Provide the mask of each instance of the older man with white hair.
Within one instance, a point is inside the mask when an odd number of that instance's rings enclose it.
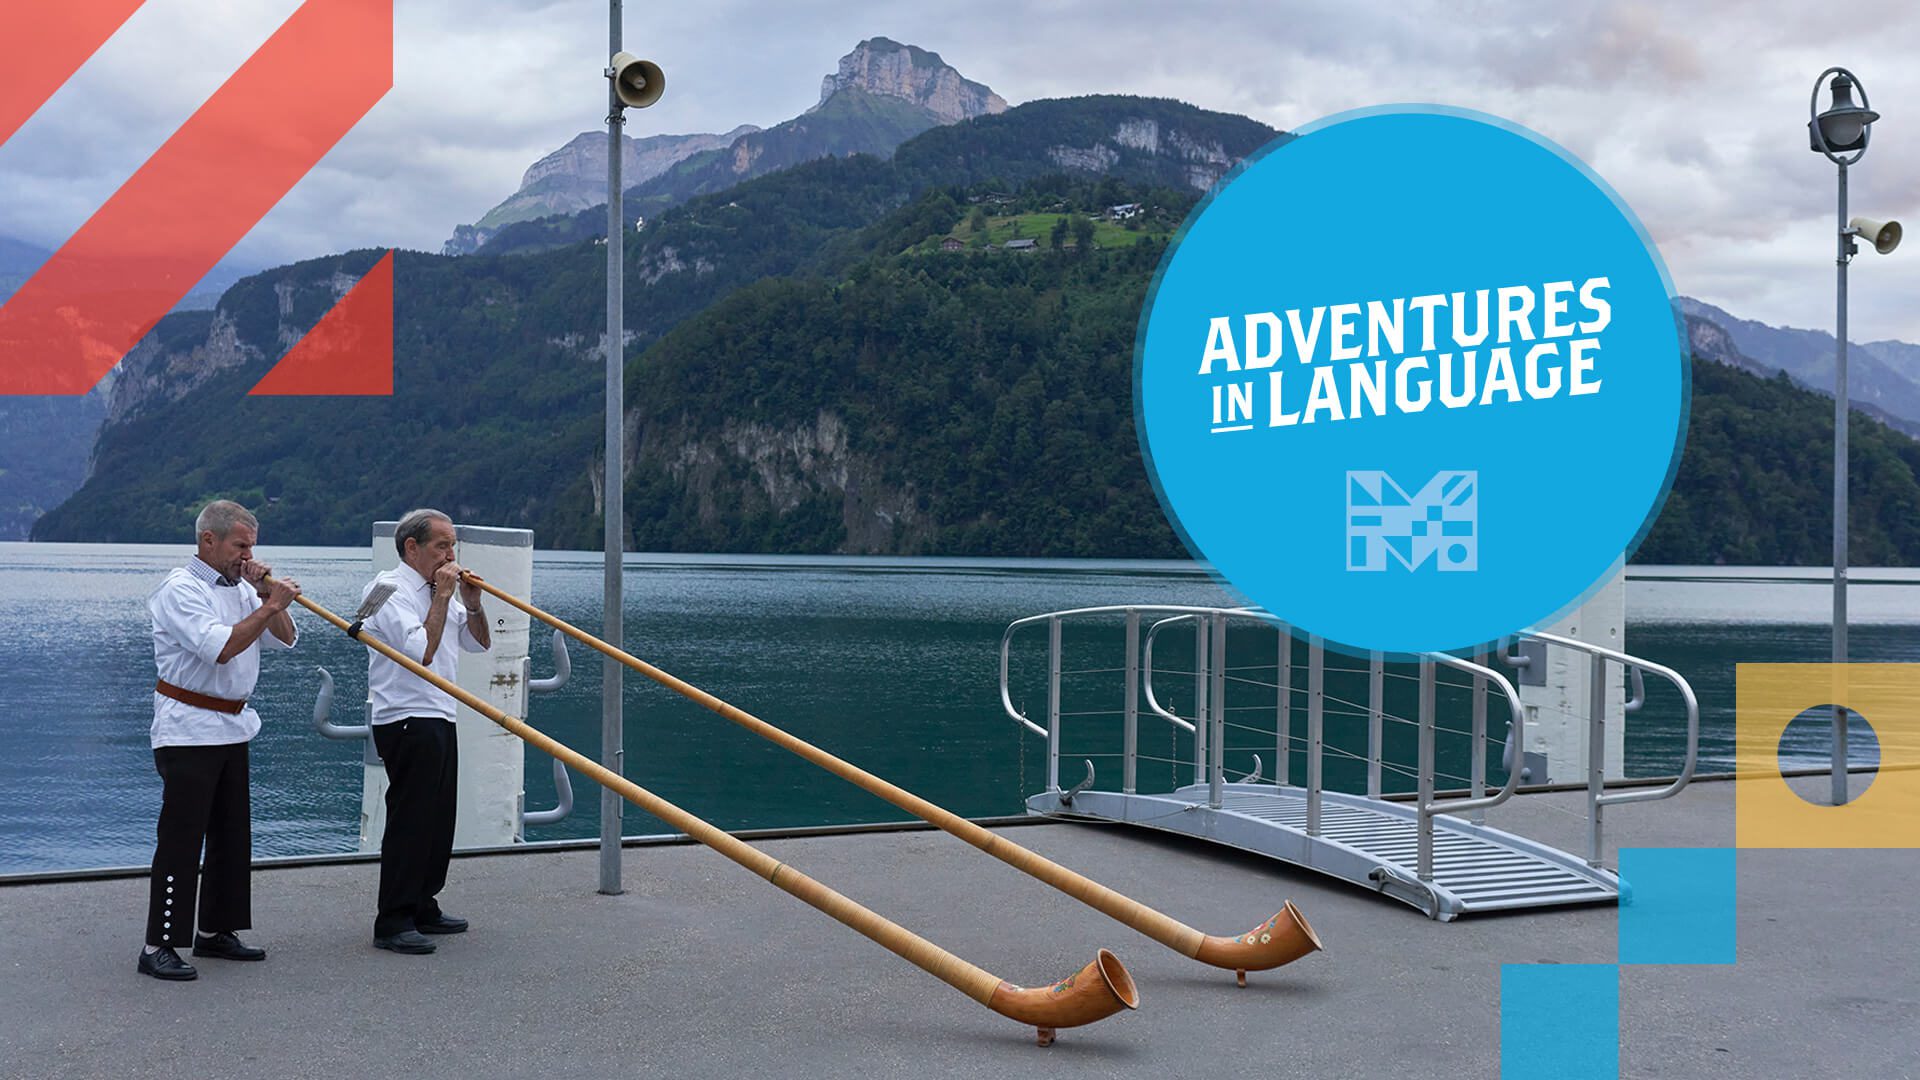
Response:
[[[158,677],[154,689],[151,745],[164,788],[152,868],[146,945],[138,961],[139,972],[164,980],[194,980],[198,971],[178,955],[175,947],[188,944],[197,909],[200,934],[192,939],[192,955],[247,961],[264,960],[265,950],[243,944],[235,932],[251,928],[249,744],[262,722],[248,702],[258,676],[260,647],[292,648],[298,633],[287,610],[301,590],[292,578],[267,580],[271,568],[253,559],[258,520],[240,504],[218,499],[204,506],[195,522],[197,553],[184,567],[173,568],[148,599]]]
[[[378,652],[369,651],[372,738],[388,776],[374,945],[396,953],[429,954],[437,947],[426,935],[458,934],[468,929],[468,921],[444,913],[437,896],[445,886],[456,822],[458,765],[456,699]],[[449,516],[439,511],[420,507],[400,517],[394,538],[401,565],[376,577],[366,589],[367,595],[384,583],[395,587],[390,599],[366,621],[363,629],[450,682],[457,677],[458,652],[485,652],[492,644],[479,588],[464,577],[456,558],[457,532]]]

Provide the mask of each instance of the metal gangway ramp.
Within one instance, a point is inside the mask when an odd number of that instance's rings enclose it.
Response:
[[[1508,667],[1545,663],[1549,647],[1583,653],[1590,666],[1588,711],[1587,852],[1583,857],[1486,825],[1485,812],[1510,800],[1524,775],[1526,711],[1512,682],[1480,654],[1469,660],[1436,652],[1394,665],[1371,653],[1363,668],[1330,667],[1321,638],[1296,639],[1290,627],[1255,609],[1138,605],[1062,610],[1015,620],[1003,633],[1000,657],[1000,701],[1009,716],[1046,743],[1045,789],[1025,799],[1029,813],[1126,823],[1189,835],[1323,872],[1401,900],[1444,922],[1466,913],[1620,901],[1626,886],[1601,862],[1603,813],[1608,806],[1670,798],[1690,782],[1698,755],[1698,703],[1687,680],[1663,665],[1572,638],[1534,632],[1524,653],[1504,641],[1498,659]],[[1660,788],[1607,792],[1604,783],[1607,676],[1616,666],[1632,685],[1627,715],[1645,705],[1644,672],[1666,679],[1679,693],[1688,716],[1684,767],[1673,782]],[[1046,724],[1037,724],[1016,705],[1010,684],[1013,642],[1022,627],[1047,627]],[[1192,627],[1191,706],[1183,718],[1155,686],[1154,650],[1163,630]],[[1101,656],[1112,657],[1117,619],[1124,622],[1121,664],[1068,670],[1063,663],[1063,629],[1068,623]],[[1081,737],[1116,748],[1085,753],[1086,778],[1064,789],[1060,782],[1063,724],[1070,722]],[[1250,753],[1251,771],[1234,780],[1226,773],[1230,730],[1243,742],[1250,735],[1273,757],[1273,776],[1264,778],[1265,753]],[[1121,675],[1123,707],[1111,708],[1112,697],[1078,691],[1069,702],[1065,679]],[[1328,717],[1365,723],[1364,754],[1327,740]],[[1165,758],[1142,750],[1142,704],[1147,722],[1168,731],[1172,748]],[[1095,789],[1095,757],[1120,760],[1120,790]],[[1465,703],[1469,725],[1455,729],[1439,723],[1441,694]],[[1384,797],[1384,772],[1412,780],[1412,802]],[[1503,737],[1490,739],[1487,711],[1497,689],[1507,717]],[[1397,765],[1388,744],[1404,740],[1411,728],[1414,768]],[[1329,790],[1329,768],[1359,786],[1364,768],[1364,793]],[[1464,782],[1465,796],[1443,798],[1435,792],[1440,776]],[[1273,643],[1249,664],[1250,636]],[[1351,698],[1329,691],[1329,682],[1358,685]],[[1104,697],[1107,708],[1077,709],[1087,696]],[[1488,792],[1489,757],[1504,781]],[[1442,752],[1464,773],[1442,771]],[[1411,717],[1394,709],[1411,694]],[[1304,713],[1304,735],[1294,733],[1296,713]],[[1303,782],[1295,782],[1295,759],[1303,759]],[[1240,628],[1230,652],[1228,627]]]

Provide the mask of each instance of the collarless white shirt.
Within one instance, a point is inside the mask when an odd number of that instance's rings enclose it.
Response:
[[[362,600],[382,582],[395,584],[395,593],[363,625],[363,629],[450,682],[457,678],[459,652],[487,652],[467,625],[467,611],[457,595],[449,599],[440,645],[430,662],[423,662],[427,641],[425,622],[431,606],[432,583],[405,563],[376,576],[363,592]],[[377,726],[411,717],[436,717],[454,721],[458,705],[454,698],[378,652],[369,649],[368,685],[372,704],[370,722]]]
[[[280,641],[270,630],[223,664],[217,661],[236,625],[263,605],[251,584],[232,582],[196,556],[186,566],[172,569],[148,598],[158,678],[175,686],[218,698],[243,701],[251,695],[258,679],[261,646],[290,650],[294,644]],[[154,714],[150,734],[152,747],[232,744],[251,740],[260,730],[261,720],[251,704],[235,715],[194,706],[154,692]]]

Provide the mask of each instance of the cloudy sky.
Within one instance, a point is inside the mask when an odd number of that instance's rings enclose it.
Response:
[[[627,46],[667,69],[668,95],[629,123],[630,134],[723,131],[743,122],[770,126],[816,103],[821,79],[859,39],[883,35],[929,49],[1015,104],[1039,98],[1115,92],[1168,97],[1290,128],[1343,109],[1411,100],[1464,106],[1507,116],[1564,145],[1604,176],[1648,224],[1681,291],[1766,323],[1831,327],[1834,167],[1806,149],[1807,100],[1817,74],[1836,63],[1858,72],[1884,120],[1850,182],[1851,212],[1920,222],[1920,69],[1909,53],[1920,32],[1920,6],[1909,2],[1654,4],[1517,0],[1272,2],[1077,0],[930,2],[710,0],[699,5],[627,3]],[[456,224],[473,221],[514,189],[528,163],[602,121],[607,14],[604,0],[396,0],[396,88],[235,251],[236,260],[261,266],[359,246],[437,249]],[[51,247],[63,240],[298,6],[298,0],[153,0],[0,151],[0,233]],[[1920,338],[1920,241],[1890,257],[1862,254],[1851,276],[1853,339]],[[288,72],[289,94],[314,72]]]

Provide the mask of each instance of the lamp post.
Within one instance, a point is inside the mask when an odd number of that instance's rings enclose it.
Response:
[[[609,81],[608,143],[607,330],[606,345],[603,504],[604,589],[602,639],[617,649],[623,645],[624,451],[623,442],[624,372],[623,268],[625,234],[621,180],[623,110],[649,106],[659,99],[665,84],[660,67],[622,51],[622,0],[609,0],[609,62],[603,74]],[[603,666],[602,765],[624,777],[623,667],[609,660]],[[602,790],[600,824],[600,894],[619,895],[623,890],[620,866],[624,800],[610,788]]]
[[[1824,71],[1816,81],[1810,102],[1809,147],[1835,163],[1838,170],[1837,297],[1834,474],[1832,659],[1837,668],[1847,663],[1848,471],[1849,408],[1847,374],[1847,268],[1856,249],[1855,236],[1864,236],[1882,255],[1891,251],[1900,242],[1900,224],[1847,217],[1847,169],[1865,154],[1872,125],[1880,116],[1869,108],[1864,85],[1848,70],[1835,66]],[[1848,759],[1847,710],[1836,701],[1833,707],[1831,772],[1831,802],[1838,807],[1848,799],[1847,763]],[[1831,103],[1825,111],[1818,111],[1822,88],[1831,92]],[[1861,101],[1855,105],[1852,96],[1857,87]]]

